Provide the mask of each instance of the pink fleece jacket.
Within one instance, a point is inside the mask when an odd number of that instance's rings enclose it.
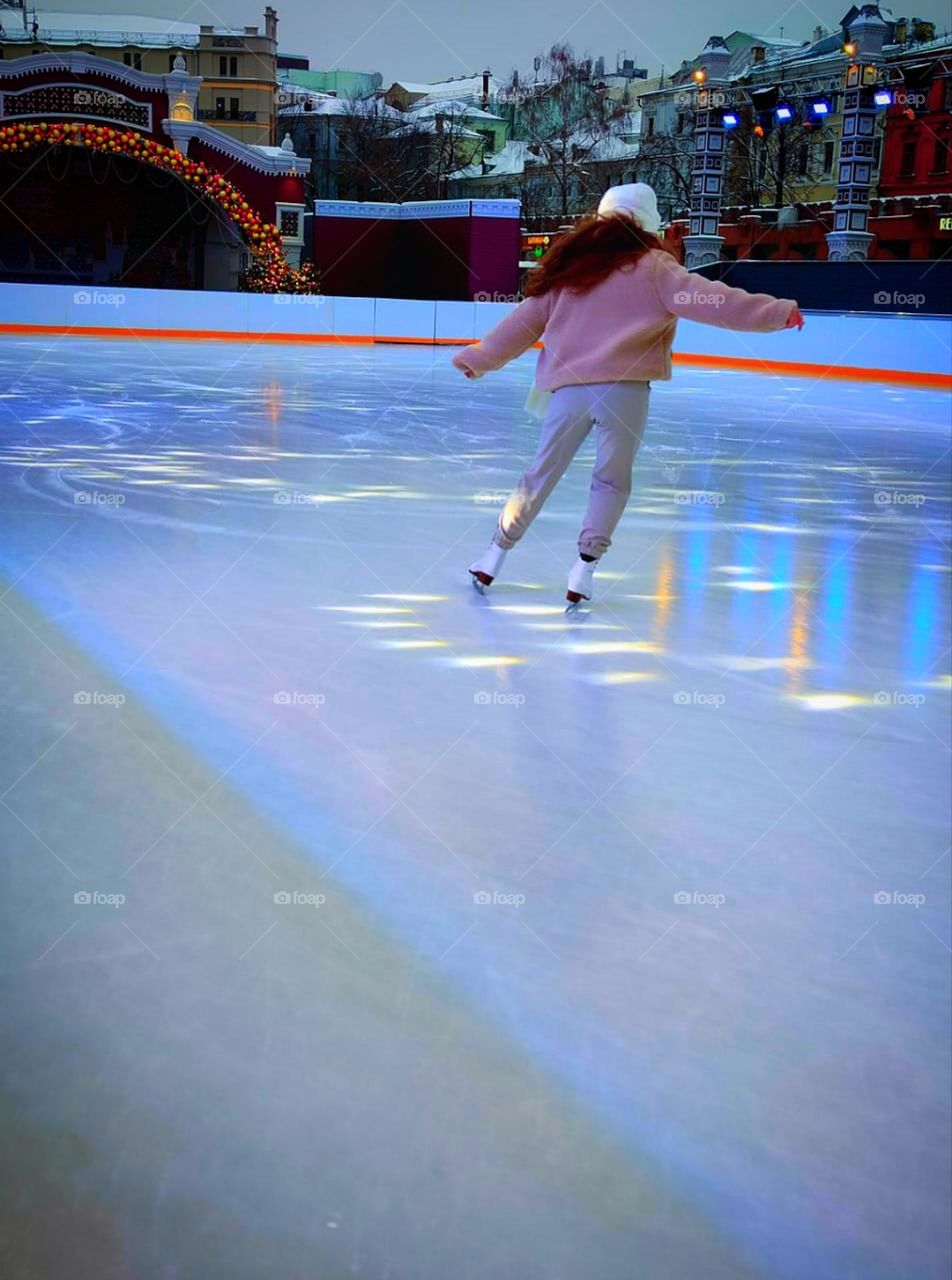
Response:
[[[455,367],[478,374],[500,368],[544,336],[544,348],[539,357],[535,382],[538,388],[551,391],[566,385],[605,382],[666,380],[671,378],[671,347],[679,316],[734,330],[764,332],[783,329],[797,303],[716,283],[686,269],[664,250],[650,250],[628,265],[619,268],[582,295],[558,288],[523,301],[480,341],[453,356]]]

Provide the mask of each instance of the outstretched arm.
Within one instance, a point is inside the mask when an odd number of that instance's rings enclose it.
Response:
[[[485,372],[500,368],[533,345],[541,336],[547,320],[547,295],[529,297],[520,304],[477,343],[457,353],[453,358],[453,365],[469,376],[478,376]]]
[[[673,315],[733,330],[757,332],[768,332],[803,325],[803,318],[795,301],[787,299],[778,299],[766,294],[754,294],[707,279],[695,272],[689,272],[672,257],[658,253],[654,278],[662,305]]]

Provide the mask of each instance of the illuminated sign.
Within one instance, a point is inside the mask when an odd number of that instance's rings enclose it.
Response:
[[[943,231],[952,232],[952,216],[949,215],[939,216],[938,223],[938,230]]]
[[[522,237],[522,246],[524,255],[536,258],[541,258],[549,246],[553,238],[548,234],[530,234]]]

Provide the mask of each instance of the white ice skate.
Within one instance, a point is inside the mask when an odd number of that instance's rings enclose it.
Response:
[[[570,570],[566,594],[568,608],[576,607],[582,600],[590,600],[592,596],[594,572],[598,561],[589,562],[582,560],[580,556]]]
[[[474,588],[482,594],[492,583],[502,567],[507,551],[493,541],[482,557],[469,567]]]

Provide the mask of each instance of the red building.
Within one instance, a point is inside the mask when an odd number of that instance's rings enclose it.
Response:
[[[37,54],[0,62],[0,183],[7,194],[0,208],[0,278],[8,281],[144,285],[186,288],[234,289],[257,248],[275,245],[296,266],[303,246],[304,180],[309,161],[294,154],[288,139],[283,147],[248,145],[195,118],[200,77],[187,75],[181,57],[168,75],[149,74],[88,53]]]
[[[930,51],[930,46],[921,46],[890,62],[889,69],[893,102],[887,109],[878,189],[880,196],[917,196],[952,192],[952,176],[950,172],[950,147],[952,143],[952,52],[947,38],[941,42],[944,48]]]
[[[776,209],[749,209],[727,208],[722,211],[719,233],[724,239],[721,255],[724,260],[826,260],[828,256],[826,235],[833,227],[833,206],[831,202],[797,205],[780,215]],[[947,255],[952,247],[952,195],[946,194],[914,194],[873,198],[868,229],[876,236],[869,257],[876,259],[936,259]],[[688,231],[687,220],[671,223],[665,234],[684,260],[681,242]]]

